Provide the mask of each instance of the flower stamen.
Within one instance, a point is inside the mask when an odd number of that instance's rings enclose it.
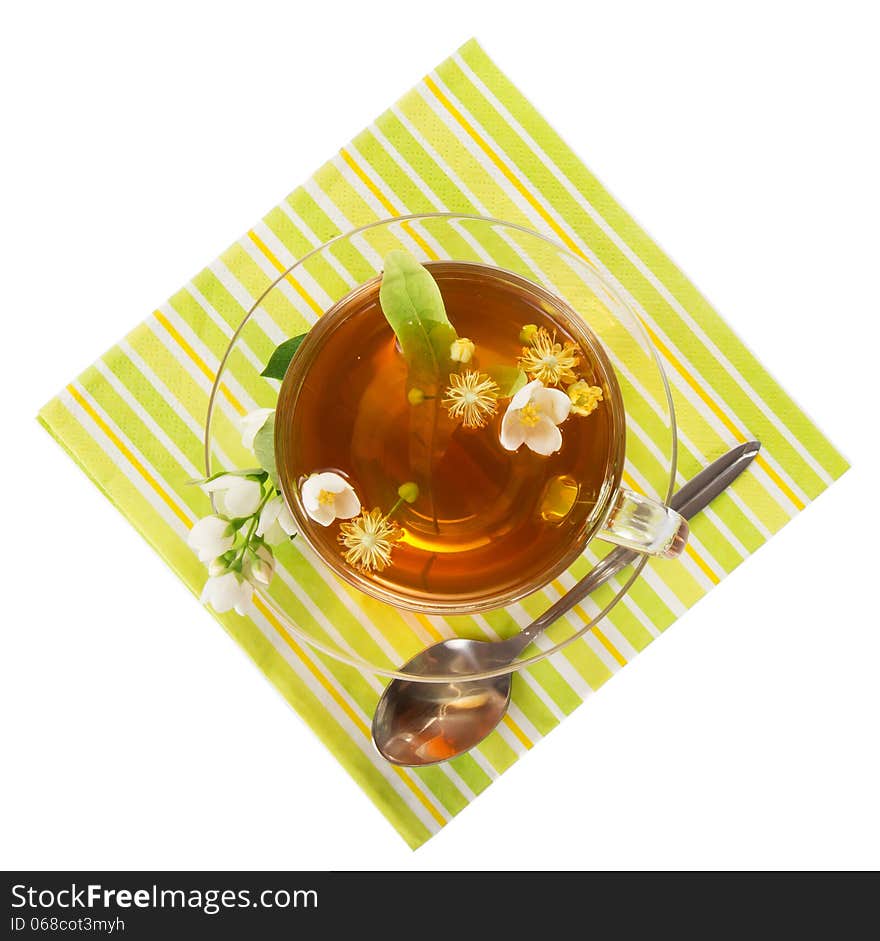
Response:
[[[370,511],[363,511],[358,518],[341,524],[338,540],[345,549],[344,555],[345,561],[361,572],[382,571],[391,564],[392,545],[402,537],[402,529],[386,517],[378,507]]]
[[[576,377],[574,371],[580,361],[576,346],[568,340],[563,344],[558,343],[555,332],[552,336],[546,328],[540,326],[531,338],[530,345],[523,348],[517,364],[533,379],[538,379],[546,386],[552,386],[561,383],[574,381]]]
[[[530,402],[519,412],[519,419],[522,424],[528,427],[533,427],[538,424],[541,416],[541,409],[535,403]]]
[[[448,409],[450,417],[454,419],[461,418],[464,428],[476,428],[483,427],[491,416],[495,414],[498,407],[497,402],[500,392],[497,383],[488,376],[475,370],[469,370],[460,374],[454,373],[449,376],[450,382],[441,404]]]

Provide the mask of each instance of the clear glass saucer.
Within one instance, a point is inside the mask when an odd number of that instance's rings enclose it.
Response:
[[[631,304],[586,254],[578,254],[531,230],[498,220],[457,214],[437,213],[382,220],[336,237],[301,258],[266,285],[234,333],[219,366],[210,397],[205,428],[206,474],[254,466],[254,456],[241,445],[241,414],[257,407],[275,407],[281,383],[259,376],[276,346],[287,338],[303,333],[319,316],[361,284],[380,274],[383,258],[390,249],[404,248],[424,262],[440,260],[469,261],[498,266],[536,283],[562,299],[583,317],[610,357],[623,394],[626,423],[625,485],[667,502],[672,494],[676,474],[677,440],[672,394],[661,361]],[[520,629],[575,583],[613,547],[595,538],[562,576],[516,604],[476,616],[430,616],[399,610],[357,591],[332,574],[301,537],[276,549],[277,571],[269,587],[255,592],[256,608],[294,638],[351,666],[390,678],[412,678],[400,667],[427,645],[455,636],[486,640],[508,637]],[[648,561],[642,556],[551,628],[509,666],[472,674],[472,678],[494,676],[531,666],[575,643],[621,601]],[[432,676],[431,681],[448,681],[457,677]]]

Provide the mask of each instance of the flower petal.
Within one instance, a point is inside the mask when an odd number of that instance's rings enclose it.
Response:
[[[306,512],[311,519],[323,526],[328,526],[332,524],[336,518],[333,504],[323,504],[316,501],[313,507],[305,504]]]
[[[235,537],[226,533],[228,525],[226,521],[214,516],[208,516],[196,522],[187,536],[188,545],[197,552],[201,561],[208,562],[220,555],[232,547]]]
[[[544,389],[543,384],[540,380],[536,379],[528,383],[515,393],[510,402],[508,410],[518,410],[524,408],[530,401],[534,392],[538,389]]]
[[[284,505],[283,499],[280,495],[271,499],[266,503],[261,512],[256,532],[258,536],[264,536],[275,523],[281,510]]]
[[[557,389],[543,388],[534,392],[533,399],[534,403],[557,425],[566,420],[571,410],[571,400],[566,393]]]
[[[252,450],[255,437],[257,433],[263,426],[268,418],[274,411],[274,409],[268,408],[259,408],[250,412],[241,419],[240,424],[242,435],[242,444],[247,450]]]
[[[225,495],[225,504],[228,514],[234,517],[248,517],[255,513],[259,505],[262,495],[262,490],[258,481],[245,478],[234,478],[234,483],[230,486]]]
[[[285,502],[278,515],[276,522],[278,526],[282,529],[287,536],[293,536],[297,532],[294,520]]]
[[[311,513],[311,510],[319,506],[319,497],[321,489],[318,480],[319,474],[311,474],[303,483],[301,489],[301,494],[303,502],[307,512]]]
[[[232,606],[238,614],[245,615],[250,613],[252,608],[253,586],[249,581],[245,580],[240,581],[236,578],[235,594]]]
[[[511,404],[504,416],[502,421],[499,438],[501,445],[506,449],[510,451],[516,451],[522,444],[525,439],[526,428],[521,421],[519,410],[513,410]]]
[[[311,475],[308,481],[314,481],[318,491],[324,490],[331,493],[340,493],[346,489],[350,489],[350,484],[340,475],[334,472],[324,472]]]
[[[225,613],[235,606],[241,595],[240,584],[236,575],[231,572],[217,577],[209,578],[202,593],[203,602],[209,604],[217,613]]]
[[[349,486],[337,495],[334,502],[334,509],[336,518],[349,519],[357,516],[360,511],[361,507],[360,501],[353,489]]]
[[[526,429],[525,440],[528,447],[534,452],[547,457],[562,448],[562,436],[560,430],[548,416],[542,414],[536,425]]]
[[[277,546],[284,542],[288,538],[276,519],[262,535],[262,537],[268,546]]]

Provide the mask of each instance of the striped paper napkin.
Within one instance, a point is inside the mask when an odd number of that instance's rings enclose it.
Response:
[[[369,740],[369,723],[384,682],[308,649],[266,611],[217,617],[413,848],[428,839],[511,764],[840,475],[848,465],[685,278],[614,200],[474,40],[431,73],[219,257],[43,408],[39,420],[197,595],[207,573],[185,542],[190,526],[210,511],[206,496],[185,482],[203,473],[203,429],[211,382],[231,334],[260,292],[299,256],[337,234],[381,218],[443,209],[515,221],[552,237],[593,261],[637,309],[664,360],[673,387],[680,430],[680,475],[685,480],[736,442],[755,437],[764,445],[754,467],[692,524],[692,540],[682,562],[653,564],[599,628],[551,659],[525,672],[517,683],[510,717],[477,750],[446,764],[419,770],[398,769],[380,759]],[[302,554],[276,579],[298,616],[317,632],[328,617],[343,631],[376,631],[369,615]],[[556,595],[553,586],[509,610],[474,620],[484,634],[537,613]],[[236,395],[222,405],[234,415],[266,403],[252,376],[234,372]],[[322,312],[323,288],[317,283],[291,299],[308,323]],[[423,644],[452,631],[440,617],[411,620]]]

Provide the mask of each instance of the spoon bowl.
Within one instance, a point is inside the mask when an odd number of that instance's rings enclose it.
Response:
[[[380,754],[394,764],[409,766],[429,765],[450,759],[476,746],[494,730],[509,708],[512,686],[512,663],[544,630],[637,557],[634,551],[618,547],[611,552],[551,607],[519,633],[501,642],[489,642],[459,638],[444,640],[420,652],[403,666],[402,672],[412,675],[413,680],[394,679],[386,688],[378,704],[372,723],[372,738]],[[728,451],[680,488],[669,504],[687,520],[708,505],[748,467],[760,448],[758,441],[748,441]],[[511,671],[481,679],[467,679],[475,674],[508,666]],[[430,676],[447,677],[462,673],[462,681],[429,681]]]
[[[511,673],[488,678],[441,683],[395,680],[389,685],[378,706],[373,721],[373,739],[381,754],[392,763],[406,765],[426,765],[447,760],[472,748],[485,738],[499,723],[508,709],[512,686]],[[456,674],[471,675],[497,661],[496,644],[481,641],[455,638],[434,645],[421,652],[405,664],[403,671],[423,676]]]

